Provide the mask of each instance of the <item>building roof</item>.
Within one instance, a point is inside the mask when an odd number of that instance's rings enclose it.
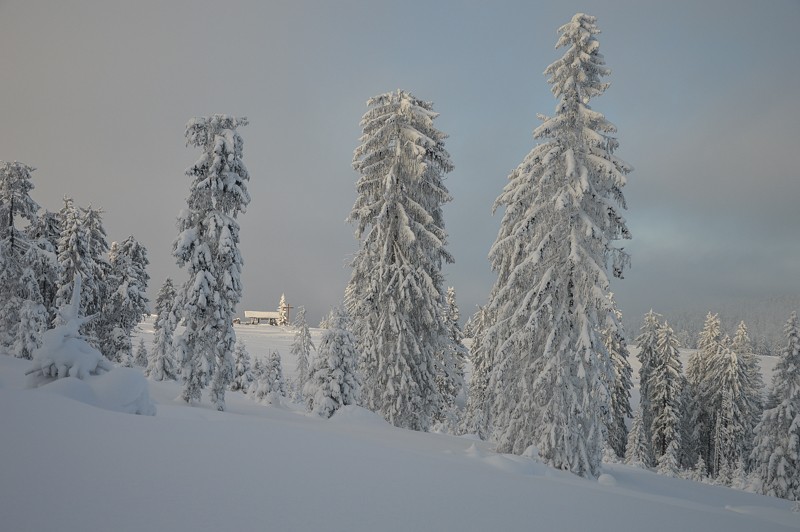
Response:
[[[253,311],[245,310],[244,312],[245,318],[268,319],[276,319],[280,318],[280,313],[276,311]]]

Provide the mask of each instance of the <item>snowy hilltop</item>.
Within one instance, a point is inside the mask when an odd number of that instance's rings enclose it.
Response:
[[[379,416],[356,406],[345,406],[329,420],[305,411],[304,405],[288,402],[273,406],[259,405],[241,391],[227,392],[227,412],[218,412],[207,394],[196,408],[178,400],[180,383],[169,380],[149,382],[150,392],[159,409],[154,417],[131,416],[88,405],[77,389],[25,389],[23,375],[29,362],[0,355],[0,416],[4,429],[0,437],[0,511],[4,530],[62,530],[66,532],[110,529],[117,531],[166,530],[192,532],[227,529],[390,531],[427,530],[528,530],[538,527],[554,530],[672,531],[676,530],[787,531],[800,528],[800,514],[792,513],[789,501],[663,475],[618,463],[604,463],[598,480],[587,480],[548,467],[534,457],[495,453],[490,444],[465,436],[418,432],[392,427]],[[290,355],[295,331],[265,326],[236,326],[236,332],[256,360],[266,361],[274,349],[284,354],[287,380],[296,378],[295,361]],[[147,320],[139,334],[149,345],[153,337],[153,321]],[[323,331],[310,329],[317,345]]]

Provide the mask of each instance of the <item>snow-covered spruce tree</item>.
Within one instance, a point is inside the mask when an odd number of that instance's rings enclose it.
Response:
[[[21,308],[26,300],[23,293],[30,293],[29,287],[22,284],[22,272],[30,266],[23,261],[23,257],[30,258],[29,250],[32,245],[27,235],[15,227],[15,222],[20,219],[32,224],[40,207],[30,196],[30,191],[34,188],[30,178],[34,168],[22,163],[0,161],[0,250],[2,254],[0,258],[0,349],[11,350],[16,342]]]
[[[102,222],[103,210],[90,207],[81,208],[80,218],[85,231],[87,256],[86,261],[87,270],[90,274],[90,282],[83,281],[87,315],[94,314],[99,314],[98,318],[89,322],[86,326],[85,333],[93,345],[99,349],[108,359],[115,360],[124,335],[108,327],[109,313],[104,311],[104,307],[108,301],[112,292],[118,286],[118,281],[112,271],[108,256],[110,248],[107,239],[107,235]],[[117,349],[110,349],[108,345],[118,345]],[[131,350],[127,350],[126,355],[131,354]],[[110,337],[106,334],[111,329]]]
[[[727,336],[721,341],[719,349],[709,360],[706,383],[709,405],[713,410],[714,424],[711,463],[711,471],[716,473],[724,466],[733,467],[743,457],[748,457],[752,448],[752,437],[757,415],[760,415],[760,390],[751,389],[751,381],[752,361],[748,361],[746,351],[750,349],[744,344],[747,338],[746,329],[740,326],[736,350]],[[740,358],[739,353],[745,354],[744,358]]]
[[[55,305],[56,296],[58,289],[58,281],[60,276],[57,247],[61,232],[58,214],[45,210],[30,223],[26,229],[26,234],[38,251],[31,259],[28,265],[32,268],[38,282],[43,304],[48,311],[48,324],[52,322],[56,315],[58,309]]]
[[[429,104],[402,90],[376,96],[368,101],[369,109],[362,119],[363,136],[354,154],[353,166],[361,174],[356,186],[358,196],[348,219],[355,226],[360,248],[352,262],[353,272],[344,297],[361,357],[360,366],[363,378],[362,401],[365,406],[381,414],[395,426],[426,431],[442,407],[442,394],[436,383],[436,355],[448,356],[450,341],[443,314],[444,293],[441,265],[453,260],[445,248],[446,238],[440,207],[451,199],[442,179],[453,167],[444,145],[445,135],[434,127],[433,122],[437,115]]]
[[[229,389],[232,391],[241,391],[245,393],[249,391],[254,381],[254,376],[251,367],[251,358],[243,341],[239,340],[237,342],[234,354],[234,374]]]
[[[486,333],[492,319],[487,307],[480,307],[471,318],[471,324],[472,342],[469,355],[472,366],[472,372],[469,384],[467,403],[463,432],[469,434],[476,434],[482,439],[487,440],[491,434],[490,411],[491,403],[489,399],[488,390],[489,382],[492,369],[492,352],[488,349],[485,340]]]
[[[671,327],[666,322],[659,327],[657,351],[652,364],[652,372],[649,377],[649,392],[651,396],[651,411],[652,417],[650,431],[654,456],[658,464],[659,471],[666,466],[672,472],[676,471],[681,445],[681,423],[683,412],[681,383],[682,385],[682,370],[677,339]],[[662,457],[668,452],[672,454],[663,461]]]
[[[144,342],[144,338],[140,338],[139,342],[134,359],[134,365],[141,367],[146,367],[148,362],[148,352]]]
[[[285,294],[282,294],[279,302],[278,309],[279,316],[277,325],[281,326],[285,326],[289,325],[289,307],[287,303],[285,298]]]
[[[464,370],[466,362],[467,350],[462,341],[464,337],[459,324],[459,312],[456,300],[456,295],[454,287],[449,287],[446,293],[443,317],[449,340],[444,346],[449,352],[442,352],[437,357],[437,383],[443,400],[442,409],[437,417],[445,430],[452,432],[458,428],[458,412],[455,404],[457,397],[463,393],[465,385],[464,376]]]
[[[653,409],[652,376],[659,354],[658,339],[659,330],[661,326],[660,321],[661,316],[651,309],[644,317],[643,324],[636,340],[639,351],[638,358],[640,363],[639,376],[640,401],[639,408],[642,413],[643,432],[649,447],[647,466],[656,466],[656,458],[653,449],[653,440],[651,430],[654,418]]]
[[[108,295],[103,305],[102,330],[101,336],[107,339],[114,339],[114,343],[119,344],[113,359],[120,362],[130,356],[132,348],[130,340],[131,335],[149,309],[149,304],[146,293],[149,276],[146,269],[149,263],[145,248],[132,236],[130,236],[120,244],[113,242],[109,254],[109,272],[107,276],[106,288]]]
[[[81,275],[82,285],[91,279],[91,272],[88,267],[87,235],[80,218],[80,213],[74,205],[72,198],[65,196],[63,200],[64,204],[58,214],[61,230],[57,247],[58,251],[59,273],[58,288],[54,304],[59,309],[68,304],[73,292],[73,281],[76,275]],[[82,294],[81,309],[84,314],[87,303]],[[56,315],[53,325],[61,325],[60,318]]]
[[[177,380],[177,364],[173,351],[173,336],[179,320],[175,311],[176,292],[171,278],[167,278],[157,295],[155,312],[156,316],[154,327],[154,344],[151,350],[145,375],[154,380]]]
[[[296,381],[294,384],[294,399],[300,403],[303,399],[303,390],[306,382],[309,376],[309,358],[312,351],[315,347],[312,341],[308,325],[305,316],[305,307],[299,306],[293,324],[296,331],[291,347],[291,353],[296,361]]]
[[[188,278],[179,297],[183,307],[180,311],[187,327],[176,343],[182,367],[182,398],[190,404],[199,401],[204,387],[211,381],[211,400],[218,410],[225,410],[224,394],[233,374],[233,352],[236,340],[233,324],[235,308],[242,295],[241,272],[243,261],[239,249],[239,225],[236,219],[251,201],[246,186],[249,175],[242,159],[243,141],[236,128],[248,124],[247,119],[221,115],[190,119],[185,132],[187,144],[202,149],[202,155],[185,173],[193,179],[186,207],[178,222],[180,232],[172,248],[179,266],[187,268]]]
[[[689,476],[689,479],[698,482],[708,482],[708,477],[706,465],[703,459],[702,455],[699,455],[696,463]]]
[[[658,458],[657,473],[665,476],[678,477],[680,470],[678,455],[679,453],[679,445],[677,439],[672,439],[669,443],[664,453]]]
[[[43,303],[35,273],[30,267],[25,267],[19,280],[22,291],[19,295],[22,303],[19,313],[19,321],[16,332],[15,341],[12,348],[12,353],[19,358],[31,359],[33,352],[41,346],[42,333],[47,329],[49,315]],[[32,247],[25,256],[30,256],[36,254],[36,250]]]
[[[607,323],[603,330],[603,341],[611,359],[614,371],[613,380],[609,385],[611,389],[611,407],[610,414],[607,424],[607,441],[617,458],[624,458],[628,435],[626,420],[632,417],[630,402],[632,383],[632,369],[628,360],[629,354],[622,327],[622,315],[613,299],[613,294],[609,294],[609,298],[614,306],[613,312],[608,316]]]
[[[637,410],[634,415],[631,428],[628,434],[628,438],[626,446],[625,463],[638,467],[645,468],[649,467],[651,459],[651,444],[644,429],[641,410]]]
[[[706,317],[703,329],[698,337],[698,349],[689,357],[686,370],[686,376],[690,390],[691,400],[689,404],[688,423],[693,429],[691,440],[684,443],[686,453],[690,462],[696,462],[696,456],[701,455],[705,463],[709,464],[712,459],[713,440],[712,435],[715,422],[712,409],[709,403],[710,397],[707,377],[711,360],[719,351],[722,338],[721,325],[718,315],[709,312]],[[713,469],[709,471],[710,475],[714,473]]]
[[[346,317],[340,309],[334,309],[329,320],[329,328],[323,332],[317,356],[313,360],[310,375],[306,382],[303,392],[308,410],[326,418],[330,417],[343,406],[359,404],[360,398],[360,379],[357,369],[357,354],[355,348],[355,339],[347,329]]]
[[[800,336],[796,311],[792,313],[785,327],[787,343],[780,355],[780,359],[775,368],[768,404],[773,406],[764,411],[760,421],[755,430],[755,440],[751,458],[753,468],[754,486],[757,492],[764,494],[796,501],[800,501]]]
[[[272,350],[266,362],[256,365],[256,375],[257,383],[256,387],[255,400],[259,402],[265,401],[272,404],[279,402],[279,397],[286,397],[286,387],[282,367],[280,353],[276,350]]]
[[[588,105],[591,99],[602,94],[609,85],[600,79],[609,74],[595,37],[599,32],[594,17],[579,13],[561,28],[557,48],[568,48],[564,56],[546,68],[554,95],[559,99],[554,118],[545,117],[533,136],[541,141],[510,176],[506,187],[494,205],[506,209],[497,240],[489,253],[493,269],[499,273],[489,308],[497,312],[496,324],[489,329],[496,360],[492,378],[495,437],[500,451],[520,453],[534,443],[545,463],[589,478],[598,475],[605,437],[605,421],[610,408],[609,382],[614,368],[598,331],[613,308],[608,300],[609,284],[606,268],[610,258],[614,275],[620,276],[629,259],[626,253],[612,244],[615,239],[630,237],[620,210],[626,208],[622,190],[631,167],[612,154],[618,146],[613,125]]]
[[[746,429],[746,434],[752,435],[754,427],[760,420],[764,405],[763,392],[765,388],[761,371],[759,356],[755,353],[744,322],[740,322],[731,345],[732,350],[742,368],[742,391],[743,401],[749,406],[749,425]],[[749,471],[748,464],[749,456],[752,449],[752,438],[745,438],[743,452],[746,471]]]

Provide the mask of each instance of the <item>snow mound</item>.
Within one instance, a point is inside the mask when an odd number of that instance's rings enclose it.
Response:
[[[607,486],[616,486],[617,484],[616,478],[612,475],[604,473],[598,477],[597,482],[602,485]]]
[[[385,427],[390,425],[382,416],[364,408],[353,405],[348,405],[340,408],[329,420],[338,423],[356,424],[366,426],[380,426]]]
[[[38,390],[48,393],[58,395],[92,406],[116,412],[155,416],[156,408],[149,395],[149,390],[147,381],[138,369],[130,368],[116,368],[104,374],[83,380],[73,377],[59,379],[39,387]]]
[[[79,337],[71,336],[65,327],[57,327],[45,332],[42,337],[42,346],[33,353],[33,367],[28,373],[30,386],[34,387],[58,378],[75,377],[82,379],[110,370],[113,366],[101,353]]]
[[[99,407],[119,412],[153,416],[156,412],[156,408],[149,395],[148,382],[139,369],[119,367],[98,377],[92,379],[88,382],[99,399]]]

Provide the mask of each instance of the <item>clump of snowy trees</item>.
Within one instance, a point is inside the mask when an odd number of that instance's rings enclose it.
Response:
[[[625,460],[629,464],[656,469],[658,473],[744,489],[753,489],[764,494],[795,500],[800,499],[800,362],[800,341],[796,313],[792,313],[785,327],[785,344],[774,372],[772,386],[765,402],[760,364],[744,323],[739,324],[732,339],[724,334],[718,315],[709,312],[699,336],[699,347],[689,357],[685,375],[682,370],[677,338],[671,327],[652,311],[645,315],[637,343],[640,366],[639,377],[640,401],[628,436]]]
[[[76,278],[82,284],[79,313],[93,318],[81,324],[81,335],[109,361],[131,366],[133,360],[131,333],[148,310],[146,291],[149,278],[147,271],[148,261],[146,250],[131,236],[121,243],[108,244],[100,209],[76,207],[72,199],[65,197],[63,208],[57,213],[42,210],[31,197],[33,168],[22,163],[0,161],[0,349],[21,358],[31,358],[35,350],[40,347],[43,333],[51,327],[66,324],[59,310],[71,304]]]

